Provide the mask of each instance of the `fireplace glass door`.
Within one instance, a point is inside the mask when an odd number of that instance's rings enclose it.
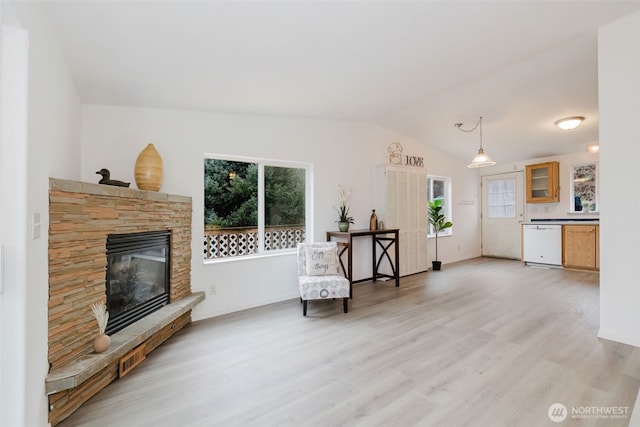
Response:
[[[107,328],[107,335],[116,332],[167,304],[169,299],[169,249],[170,231],[138,233],[116,235],[109,235],[107,239],[107,257],[108,263],[106,277],[107,306],[109,314],[109,322]]]

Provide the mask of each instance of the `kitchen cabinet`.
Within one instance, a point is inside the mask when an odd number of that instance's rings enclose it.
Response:
[[[546,203],[559,201],[559,162],[555,161],[525,166],[526,176],[526,199],[527,203]]]
[[[599,225],[563,225],[563,266],[572,268],[599,269]]]

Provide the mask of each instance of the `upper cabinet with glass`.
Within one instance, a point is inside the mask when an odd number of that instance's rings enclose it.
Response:
[[[559,201],[559,162],[555,161],[526,166],[526,199],[527,203],[546,203]]]
[[[598,213],[598,206],[597,194],[598,184],[598,163],[590,163],[588,164],[574,165],[571,169],[571,178],[570,182],[571,188],[571,203],[570,212],[581,213]]]

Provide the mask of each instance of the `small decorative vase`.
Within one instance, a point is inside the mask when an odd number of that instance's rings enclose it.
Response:
[[[97,336],[94,340],[93,344],[93,348],[96,353],[101,353],[105,351],[109,348],[110,342],[110,338],[107,334],[102,334]]]
[[[370,219],[370,230],[373,231],[378,229],[378,221],[377,216],[374,209],[372,212]]]
[[[152,191],[159,191],[163,180],[163,162],[161,156],[155,148],[153,144],[148,144],[146,148],[138,155],[135,165],[135,179],[138,189]]]
[[[343,232],[347,232],[349,228],[349,222],[340,222],[338,223],[339,229],[339,231]]]

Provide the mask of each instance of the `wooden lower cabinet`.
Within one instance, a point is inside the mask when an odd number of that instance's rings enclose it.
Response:
[[[563,225],[563,266],[573,268],[591,269],[595,270],[599,269],[599,225]]]

